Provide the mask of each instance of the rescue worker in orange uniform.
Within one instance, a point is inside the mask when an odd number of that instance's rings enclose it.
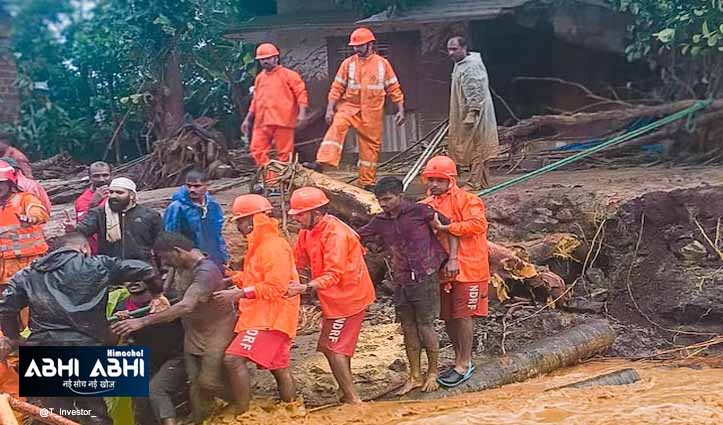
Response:
[[[49,213],[37,197],[29,193],[20,191],[17,185],[17,175],[14,167],[0,160],[0,285],[6,284],[13,275],[29,265],[34,260],[44,255],[49,249],[44,237],[42,226],[49,218]],[[21,330],[27,326],[29,313],[26,307],[21,312]]]
[[[270,43],[264,43],[259,45],[256,51],[256,57],[263,71],[258,74],[255,80],[253,99],[248,112],[241,126],[241,131],[247,136],[251,133],[250,153],[258,167],[262,167],[270,161],[269,156],[272,140],[276,149],[276,159],[285,162],[291,161],[294,148],[294,132],[296,125],[306,119],[308,103],[308,97],[304,81],[297,72],[280,65],[278,48]],[[274,175],[269,175],[264,177],[271,180]]]
[[[300,303],[300,296],[286,297],[289,283],[299,281],[292,248],[279,232],[278,221],[265,214],[273,208],[268,200],[260,195],[250,194],[237,197],[232,205],[233,217],[238,230],[247,238],[248,248],[244,258],[243,271],[233,276],[231,280],[239,288],[215,292],[214,299],[219,302],[238,302],[239,315],[235,330],[237,335],[227,348],[224,362],[230,374],[233,392],[238,404],[238,413],[248,411],[251,393],[250,377],[247,362],[251,361],[260,367],[270,370],[277,382],[281,400],[285,402],[291,402],[295,395],[295,387],[289,366],[292,340],[296,334]]]
[[[382,143],[385,98],[388,94],[397,108],[395,119],[396,125],[402,125],[405,120],[404,97],[397,76],[388,60],[375,53],[374,48],[375,36],[368,28],[360,28],[351,33],[349,45],[353,47],[355,54],[342,62],[332,83],[328,97],[326,120],[330,126],[323,139],[317,154],[316,163],[310,165],[318,170],[326,166],[338,167],[341,159],[344,140],[350,127],[356,130],[359,159],[359,184],[366,189],[375,184],[377,162]]]
[[[317,350],[325,355],[343,395],[342,402],[356,404],[362,401],[352,384],[351,362],[367,307],[375,300],[374,288],[364,260],[364,251],[358,234],[343,222],[326,212],[329,200],[320,189],[305,187],[292,192],[289,214],[302,226],[294,249],[298,269],[310,268],[312,280],[307,284],[295,283],[289,284],[289,296],[305,293],[309,288],[315,289],[321,305],[323,320]]]
[[[445,321],[447,332],[453,345],[456,363],[439,374],[438,382],[445,387],[454,387],[468,380],[472,375],[474,368],[472,361],[472,349],[474,333],[473,317],[488,316],[488,302],[489,266],[487,236],[487,223],[484,203],[480,198],[459,188],[456,181],[457,171],[453,160],[445,156],[437,156],[430,159],[422,173],[422,178],[430,196],[422,201],[430,206],[449,219],[450,223],[445,226],[436,218],[430,223],[431,227],[440,232],[445,232],[458,239],[457,256],[449,255],[447,270],[459,270],[455,279],[443,282],[440,306],[440,317]],[[446,245],[446,238],[440,238],[441,242]]]
[[[17,175],[15,169],[5,162],[0,162],[0,284],[4,284],[18,271],[26,267],[35,259],[45,254],[49,249],[44,237],[41,225],[47,222],[49,218],[49,213],[37,197],[29,193],[20,191],[17,186]]]
[[[15,168],[4,161],[0,162],[0,285],[5,285],[14,274],[29,265],[32,261],[46,253],[48,249],[41,226],[49,220],[49,213],[43,205],[42,201],[30,193],[20,191],[17,185],[17,174]],[[16,369],[17,357],[13,356],[6,361],[0,362],[0,391],[17,397],[19,393],[19,379]],[[21,330],[27,326],[28,318],[28,311],[26,307],[21,312]],[[16,414],[17,418],[22,422],[22,415]]]

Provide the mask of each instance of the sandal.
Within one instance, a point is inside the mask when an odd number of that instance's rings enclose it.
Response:
[[[454,370],[454,366],[452,365],[447,365],[442,368],[442,369],[438,374],[438,378],[442,378],[446,377]]]
[[[450,375],[452,370],[454,370],[454,365],[444,365],[438,375],[438,377],[442,378],[447,376]],[[468,371],[470,368],[474,368],[474,365],[470,362],[468,367]]]
[[[465,373],[466,374],[461,374],[453,368],[449,374],[443,378],[441,377],[437,380],[439,384],[447,388],[453,388],[458,386],[465,382],[471,378],[475,369],[474,365],[471,365]]]

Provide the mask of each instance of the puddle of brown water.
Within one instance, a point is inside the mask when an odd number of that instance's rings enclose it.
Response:
[[[426,402],[385,402],[367,403],[361,406],[345,406],[309,413],[300,405],[279,405],[266,400],[255,401],[250,412],[235,418],[229,415],[215,418],[207,424],[295,424],[312,425],[371,424],[442,425],[486,424],[505,425],[558,424],[611,425],[723,424],[723,369],[699,365],[695,368],[679,367],[675,364],[616,361],[593,362],[562,370],[547,376],[493,390]],[[549,391],[545,390],[628,367],[636,368],[641,376],[641,381],[631,385]]]

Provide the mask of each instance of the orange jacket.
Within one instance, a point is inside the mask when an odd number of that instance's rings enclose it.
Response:
[[[394,103],[399,103],[404,101],[402,90],[395,73],[389,61],[377,54],[373,54],[366,58],[362,58],[355,54],[342,62],[332,83],[328,97],[329,100],[338,101],[337,111],[348,113],[353,115],[361,111],[363,121],[367,122],[371,120],[381,120],[386,96],[388,93]]]
[[[352,316],[366,309],[375,299],[374,287],[364,260],[364,251],[357,233],[334,216],[326,215],[312,230],[300,230],[295,248],[296,265],[300,268],[310,267],[313,280],[318,284],[317,291],[324,318],[331,319]]]
[[[249,111],[254,114],[254,126],[275,126],[295,128],[299,107],[308,105],[308,97],[304,81],[298,73],[282,66],[278,66],[270,71],[263,71],[257,75],[255,80],[254,93]]]
[[[49,214],[51,210],[51,202],[45,190],[42,185],[38,182],[32,179],[26,177],[22,172],[17,172],[17,180],[18,178],[17,186],[21,191],[30,193],[36,196],[41,202],[46,209]]]
[[[300,303],[300,296],[285,298],[289,282],[299,280],[294,260],[294,254],[290,244],[279,234],[278,221],[263,214],[256,214],[253,218],[253,231],[248,237],[248,247],[244,260],[244,270],[232,277],[233,283],[240,288],[254,288],[255,298],[243,298],[239,300],[239,317],[235,329],[237,333],[247,330],[278,330],[293,338],[296,334]]]
[[[485,215],[485,207],[483,201],[478,197],[459,188],[452,179],[450,189],[442,195],[429,197],[421,202],[431,206],[450,220],[449,233],[459,239],[458,252],[458,260],[460,272],[455,280],[462,282],[483,282],[489,280],[489,261],[488,257],[487,232],[488,225]],[[449,252],[446,238],[440,238],[441,241]]]
[[[34,195],[24,192],[12,193],[8,200],[0,208],[0,255],[3,259],[27,257],[41,255],[47,253],[48,247],[43,234],[42,225],[48,221],[49,215],[42,203]],[[32,225],[21,223],[18,216],[26,216],[35,218],[39,223]]]

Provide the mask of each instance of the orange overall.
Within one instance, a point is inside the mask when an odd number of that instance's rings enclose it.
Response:
[[[384,58],[376,54],[364,58],[354,55],[343,61],[332,84],[328,97],[329,101],[337,101],[336,112],[332,123],[325,135],[317,154],[316,162],[338,167],[342,155],[344,139],[351,126],[356,130],[359,153],[359,183],[364,186],[375,184],[378,158],[382,143],[385,95],[389,94],[396,105],[404,101],[402,90],[391,64]]]
[[[49,218],[49,214],[38,198],[29,193],[19,192],[11,195],[4,205],[0,207],[0,285],[6,284],[13,275],[29,265],[35,259],[45,254],[48,250],[41,225],[47,222]],[[20,222],[19,216],[34,217],[38,224],[30,225]],[[28,324],[28,310],[24,308],[21,312],[21,321],[23,328]]]
[[[294,147],[294,131],[300,106],[308,106],[308,98],[305,84],[300,75],[294,71],[279,65],[269,71],[263,71],[256,76],[253,99],[249,110],[254,116],[254,126],[250,146],[250,152],[258,167],[266,165],[270,161],[269,152],[273,140],[276,150],[276,157],[279,161],[290,162]]]

